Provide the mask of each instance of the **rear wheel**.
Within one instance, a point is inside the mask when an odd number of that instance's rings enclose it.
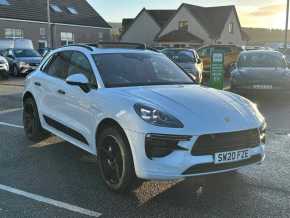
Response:
[[[27,98],[24,100],[23,109],[23,120],[24,130],[27,137],[29,139],[32,141],[36,142],[40,141],[45,138],[48,134],[47,133],[42,127],[40,121],[38,112],[37,107],[35,101],[31,98]]]
[[[138,179],[136,178],[132,156],[129,144],[125,138],[122,134],[121,131],[116,128],[106,128],[100,134],[97,146],[98,152],[98,164],[101,175],[104,182],[109,189],[116,192],[125,192],[135,188],[138,183]]]

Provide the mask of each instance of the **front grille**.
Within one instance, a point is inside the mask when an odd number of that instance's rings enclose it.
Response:
[[[248,165],[260,162],[261,160],[262,162],[262,156],[260,155],[256,155],[249,158],[249,159],[236,162],[220,164],[216,164],[212,163],[201,164],[195,165],[183,172],[183,175],[198,174],[203,173],[207,173],[219,171],[224,170],[233,169]]]
[[[254,129],[250,130],[240,131],[237,132],[223,133],[203,135],[199,137],[194,145],[192,150],[191,153],[193,155],[213,155],[214,153],[228,151],[245,149],[246,148],[252,148],[258,146],[260,143],[260,134],[258,129]]]
[[[33,66],[38,66],[40,64],[36,63],[31,63],[28,65]]]

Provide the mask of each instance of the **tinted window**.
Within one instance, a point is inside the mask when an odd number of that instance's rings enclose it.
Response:
[[[280,68],[284,68],[286,67],[286,63],[284,57],[283,59],[282,55],[274,53],[250,53],[246,54],[243,54],[241,55],[239,60],[238,65],[240,68],[246,67],[259,68],[276,68],[274,67]]]
[[[30,49],[14,49],[13,52],[15,57],[40,57],[40,55],[37,51]]]
[[[172,60],[178,63],[189,63],[196,62],[195,57],[193,53],[193,52],[186,50],[166,50],[162,52],[169,57]]]
[[[44,72],[45,72],[52,76],[57,77],[61,79],[65,79],[67,77],[67,73],[71,55],[71,52],[67,52],[69,51],[65,52],[61,52],[54,55],[50,61],[50,63],[45,67]]]
[[[97,66],[104,83],[106,87],[136,86],[141,85],[141,86],[152,85],[160,85],[183,84],[194,84],[190,77],[183,72],[180,68],[169,59],[163,55],[159,54],[133,53],[121,53],[117,54],[99,54],[93,55]]]
[[[95,84],[96,82],[94,74],[91,68],[91,67],[90,63],[86,57],[86,56],[79,52],[73,52],[71,58],[70,64],[68,70],[68,75],[71,75],[81,73],[85,75],[88,79],[90,83]]]

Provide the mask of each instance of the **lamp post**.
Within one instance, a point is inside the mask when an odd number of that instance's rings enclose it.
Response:
[[[48,29],[47,33],[48,43],[48,47],[51,48],[52,48],[52,40],[51,29],[51,25],[50,10],[50,0],[47,0],[47,17]]]
[[[289,11],[289,0],[287,0],[286,19],[285,33],[285,37],[284,44],[285,49],[287,49],[288,45],[288,25]]]

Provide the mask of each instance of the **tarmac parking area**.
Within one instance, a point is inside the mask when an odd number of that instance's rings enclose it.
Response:
[[[126,195],[118,195],[108,191],[101,181],[97,170],[95,157],[54,136],[37,144],[31,142],[25,138],[22,126],[21,83],[17,80],[18,86],[14,86],[12,80],[7,84],[0,84],[0,217],[238,217],[275,217],[288,217],[290,212],[290,151],[290,97],[259,96],[252,99],[256,102],[268,121],[268,129],[266,152],[267,156],[265,161],[262,165],[252,166],[240,170],[238,174],[232,174],[191,179],[177,182],[145,182],[141,187]]]

